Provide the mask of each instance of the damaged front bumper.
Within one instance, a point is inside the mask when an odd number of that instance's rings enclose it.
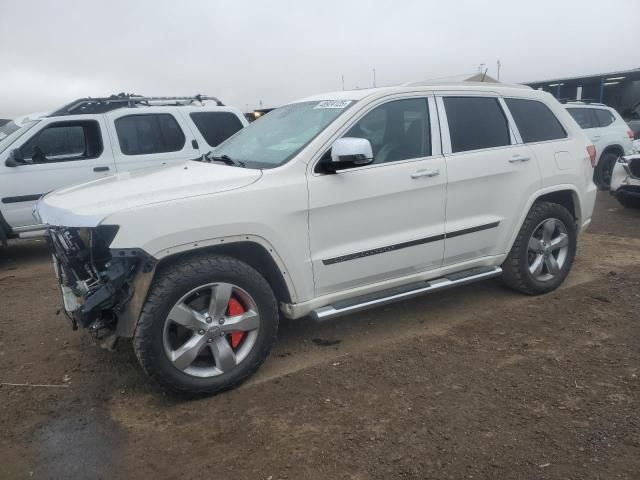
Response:
[[[79,228],[49,227],[48,232],[54,263],[54,267],[60,286],[66,314],[75,330],[79,326],[86,328],[99,339],[122,336],[132,336],[156,266],[156,260],[141,249],[110,249],[109,245],[117,232],[118,226],[100,226],[95,228]]]

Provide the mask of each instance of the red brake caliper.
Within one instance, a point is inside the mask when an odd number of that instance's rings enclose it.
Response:
[[[231,297],[228,304],[228,316],[235,316],[243,314],[245,310],[241,303],[237,300],[235,298]],[[233,332],[230,334],[231,340],[231,346],[235,349],[239,345],[243,338],[246,332],[239,331],[237,332]]]

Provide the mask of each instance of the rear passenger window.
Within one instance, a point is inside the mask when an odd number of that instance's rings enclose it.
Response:
[[[443,97],[450,133],[452,152],[458,152],[510,145],[510,137],[508,123],[497,98],[481,97]]]
[[[218,145],[244,127],[236,115],[230,112],[194,112],[189,115],[209,146],[214,147]]]
[[[615,117],[607,110],[601,109],[593,109],[599,124],[599,127],[606,127],[610,125],[615,121]]]
[[[593,109],[585,108],[567,108],[567,110],[574,119],[582,129],[594,128],[598,127],[598,123],[594,113]]]
[[[566,132],[556,117],[552,112],[544,103],[534,100],[507,98],[505,101],[514,119],[523,141],[528,143],[560,139],[568,137]]]
[[[181,151],[185,143],[185,136],[174,117],[169,114],[142,114],[122,117],[115,120],[115,126],[121,151],[126,155],[139,155]]]

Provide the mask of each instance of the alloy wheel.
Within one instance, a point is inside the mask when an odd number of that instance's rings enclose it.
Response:
[[[551,280],[561,272],[567,260],[567,256],[569,248],[569,237],[566,227],[563,222],[555,218],[548,218],[541,222],[534,230],[529,240],[528,247],[528,265],[531,275],[538,281],[545,282]]]
[[[166,318],[163,333],[163,344],[165,353],[174,367],[187,374],[197,377],[212,377],[231,371],[248,356],[256,342],[260,325],[260,318],[256,303],[246,291],[235,285],[228,283],[211,283],[195,288],[182,297],[173,307]]]

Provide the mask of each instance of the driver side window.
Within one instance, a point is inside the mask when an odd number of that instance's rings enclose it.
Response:
[[[79,121],[66,123],[55,123],[46,127],[25,143],[20,149],[24,158],[34,164],[61,162],[97,158],[102,152],[102,143],[98,123],[93,121]]]
[[[398,100],[386,103],[376,108],[367,114],[352,127],[344,136],[362,138],[369,140],[373,150],[374,164],[426,157],[431,155],[431,141],[428,103],[426,98],[422,99],[414,99]]]

